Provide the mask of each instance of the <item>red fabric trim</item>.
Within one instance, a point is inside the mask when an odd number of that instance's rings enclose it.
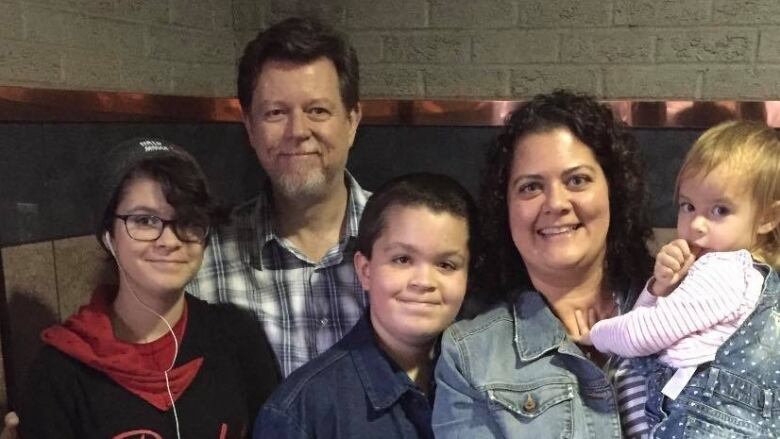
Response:
[[[164,372],[170,364],[174,349],[173,339],[169,333],[157,340],[144,344],[134,344],[121,341],[114,336],[110,318],[110,299],[116,292],[106,288],[97,288],[93,294],[91,301],[61,325],[56,325],[44,330],[41,335],[44,342],[91,367],[104,373],[121,386],[162,411],[167,411],[172,406],[166,385]],[[200,357],[174,368],[168,374],[171,392],[175,402],[193,381],[204,360]],[[185,332],[188,315],[186,300],[182,316],[173,328],[180,345]]]

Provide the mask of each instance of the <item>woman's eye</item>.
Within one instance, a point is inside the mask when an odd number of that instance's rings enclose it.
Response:
[[[587,184],[593,180],[588,176],[586,175],[573,175],[569,180],[569,182],[570,186],[575,187],[581,187]]]
[[[541,184],[540,184],[536,182],[531,182],[529,183],[523,184],[518,187],[518,192],[522,194],[529,194],[537,192],[541,190]]]

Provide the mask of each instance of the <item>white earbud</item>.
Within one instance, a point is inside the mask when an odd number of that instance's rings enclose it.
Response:
[[[105,232],[104,236],[103,241],[105,245],[112,255],[112,256],[116,258],[116,254],[111,243],[111,241],[109,232]]]

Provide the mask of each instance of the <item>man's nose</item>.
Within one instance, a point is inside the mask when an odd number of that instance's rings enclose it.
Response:
[[[303,139],[308,138],[311,134],[311,130],[309,124],[309,119],[304,111],[291,111],[288,123],[288,128],[290,135],[294,138]]]

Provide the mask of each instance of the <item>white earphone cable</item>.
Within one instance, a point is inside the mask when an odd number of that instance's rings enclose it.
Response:
[[[163,372],[166,384],[166,389],[171,402],[171,406],[174,417],[175,426],[177,439],[181,439],[179,420],[174,398],[171,389],[168,374],[174,367],[179,351],[179,343],[172,327],[169,322],[165,318],[143,302],[138,296],[131,284],[131,282],[127,281],[127,285],[135,298],[142,307],[163,321],[172,336],[174,344],[174,354],[171,363],[167,369]],[[108,246],[114,256],[118,268],[122,275],[127,280],[127,275],[120,263],[119,258],[115,255],[107,236]]]

